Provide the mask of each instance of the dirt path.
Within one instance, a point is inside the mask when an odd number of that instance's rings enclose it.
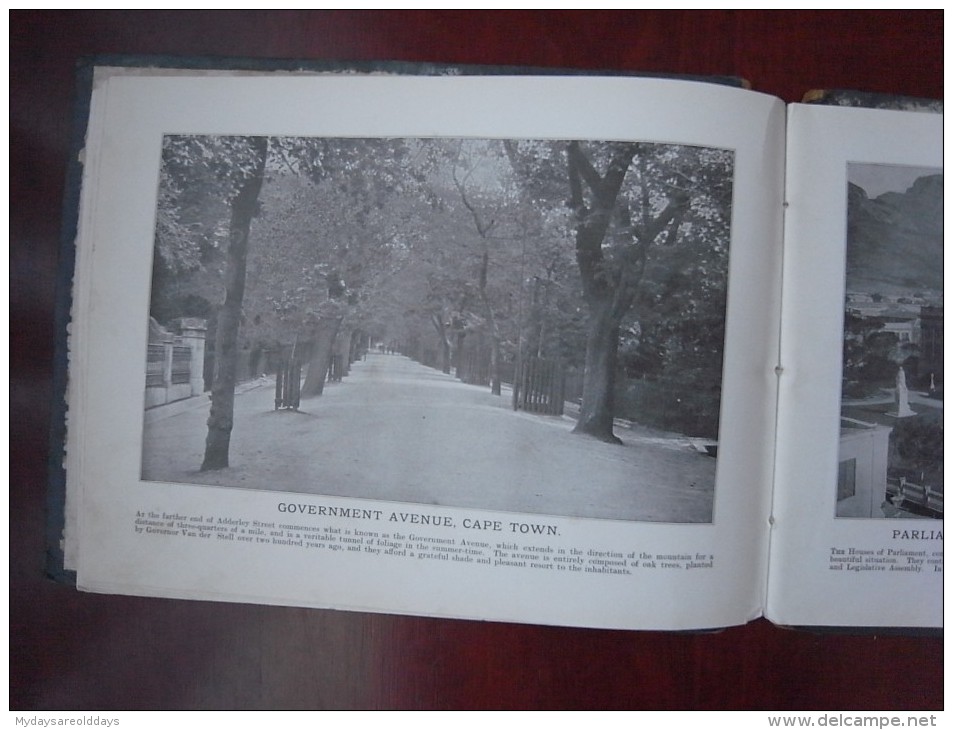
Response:
[[[273,411],[273,388],[265,384],[237,395],[229,469],[199,473],[206,428],[207,398],[169,411],[170,415],[151,412],[146,425],[143,472],[146,479],[387,500],[391,501],[542,514],[674,522],[709,522],[712,512],[715,460],[697,453],[685,440],[644,430],[618,432],[625,443],[622,447],[571,434],[571,418],[544,417],[510,410],[508,397],[493,397],[486,388],[466,385],[449,376],[397,355],[369,354],[342,383],[328,385],[323,396],[303,401],[299,412]]]

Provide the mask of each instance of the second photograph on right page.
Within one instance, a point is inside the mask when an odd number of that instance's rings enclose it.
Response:
[[[942,112],[797,104],[788,107],[785,233],[777,440],[766,616],[776,623],[800,626],[857,627],[932,630],[943,624],[943,157]]]
[[[889,164],[849,163],[847,169],[846,265],[839,452],[836,491],[837,518],[943,518],[943,175],[941,169]]]

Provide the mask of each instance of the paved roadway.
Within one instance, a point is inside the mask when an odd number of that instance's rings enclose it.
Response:
[[[422,366],[402,356],[371,353],[340,383],[328,384],[322,396],[303,400],[299,412],[273,410],[274,386],[270,380],[237,394],[229,469],[200,473],[208,410],[208,396],[147,411],[142,475],[145,479],[389,500],[403,502],[542,514],[672,522],[710,522],[712,510],[715,460],[700,454],[684,439],[645,430],[619,430],[624,446],[606,444],[588,437],[571,434],[573,419],[513,412],[508,396],[493,397],[487,388],[463,384],[451,376]]]

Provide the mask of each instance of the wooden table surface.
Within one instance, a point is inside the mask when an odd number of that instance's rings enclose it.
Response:
[[[52,389],[53,306],[76,60],[91,54],[159,54],[357,61],[394,60],[462,64],[495,64],[741,76],[761,91],[795,102],[810,88],[843,88],[940,98],[942,94],[942,12],[580,11],[194,11],[14,11],[10,12],[11,447],[10,536],[10,705],[12,709],[330,709],[334,708],[681,709],[784,709],[930,710],[943,708],[941,638],[877,635],[823,635],[779,628],[763,621],[706,635],[572,629],[83,594],[44,578],[45,498]]]

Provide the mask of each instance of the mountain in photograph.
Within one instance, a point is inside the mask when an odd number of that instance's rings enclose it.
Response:
[[[918,178],[905,192],[887,192],[871,199],[861,187],[848,183],[848,237],[847,272],[848,289],[858,290],[891,287],[910,289],[943,290],[943,239],[942,235],[943,175],[939,173]]]

